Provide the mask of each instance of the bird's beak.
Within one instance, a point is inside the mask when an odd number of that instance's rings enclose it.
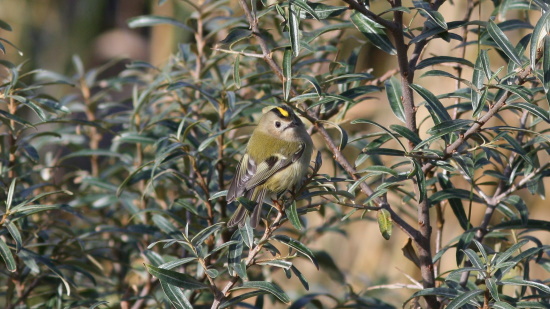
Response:
[[[286,127],[285,130],[291,128],[297,127],[298,125],[298,123],[294,121],[290,122]]]

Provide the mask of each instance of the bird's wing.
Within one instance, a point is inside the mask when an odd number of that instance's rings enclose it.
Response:
[[[242,196],[245,190],[246,185],[249,180],[255,175],[257,169],[255,161],[247,154],[245,154],[237,166],[234,177],[231,182],[228,190],[227,199],[228,202],[232,202],[238,197]]]
[[[271,177],[276,173],[286,168],[292,163],[296,161],[301,157],[304,152],[305,148],[305,144],[301,143],[297,151],[290,156],[286,157],[280,154],[274,155],[268,158],[259,164],[257,166],[256,171],[252,177],[246,182],[245,186],[245,190],[250,190],[264,183]]]

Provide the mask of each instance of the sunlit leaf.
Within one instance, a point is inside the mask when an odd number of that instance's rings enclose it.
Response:
[[[189,275],[166,269],[159,268],[151,265],[145,264],[147,271],[160,280],[167,284],[175,286],[181,288],[190,290],[203,289],[208,288],[208,286],[200,281]]]
[[[277,298],[284,303],[289,303],[290,299],[284,291],[277,285],[275,283],[263,281],[248,281],[239,286],[235,287],[231,289],[231,291],[243,289],[258,289],[269,293],[273,295]]]
[[[510,60],[514,61],[518,66],[522,66],[521,58],[517,54],[514,48],[506,36],[498,26],[493,20],[489,20],[487,27],[488,32],[491,37],[496,43],[503,52],[508,56]]]
[[[355,11],[351,16],[351,21],[355,26],[373,45],[391,55],[395,55],[397,52],[395,48],[389,39],[384,30],[383,26],[373,21],[364,15],[360,13]]]
[[[402,94],[401,85],[397,78],[392,77],[384,82],[386,92],[390,106],[395,116],[404,123],[406,123],[406,119],[403,106],[402,99]]]

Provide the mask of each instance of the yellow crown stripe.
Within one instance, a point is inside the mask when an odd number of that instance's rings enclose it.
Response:
[[[289,112],[286,110],[280,107],[277,107],[278,111],[280,112],[283,117],[289,117]]]

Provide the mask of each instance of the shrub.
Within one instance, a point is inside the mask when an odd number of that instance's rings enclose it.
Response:
[[[23,66],[1,61],[8,75],[2,82],[0,117],[2,121],[2,198],[5,202],[0,233],[0,253],[7,267],[1,273],[5,308],[41,307],[224,308],[234,306],[270,308],[270,303],[287,303],[291,308],[392,307],[385,294],[371,294],[365,285],[358,293],[327,250],[312,250],[315,240],[331,232],[346,236],[350,222],[366,225],[376,221],[382,237],[391,242],[394,225],[409,238],[402,253],[420,269],[405,306],[432,308],[547,308],[550,294],[546,275],[532,273],[533,267],[548,272],[548,248],[534,231],[550,229],[550,222],[530,215],[530,202],[522,190],[544,198],[544,177],[549,176],[549,153],[550,15],[547,2],[493,1],[489,20],[476,19],[489,4],[472,1],[457,3],[415,1],[405,4],[397,0],[371,7],[365,1],[345,0],[341,3],[291,1],[185,1],[191,13],[185,20],[149,15],[135,17],[128,22],[130,28],[170,24],[194,34],[163,67],[135,60],[114,77],[104,73],[122,59],[87,71],[79,58],[74,56],[72,77],[42,70],[24,71]],[[264,106],[287,103],[309,123],[318,148],[304,186],[286,195],[280,207],[265,207],[262,228],[227,229],[225,223],[236,207],[225,200],[226,191],[253,125]],[[314,273],[302,260],[329,274],[338,285],[349,286],[346,293],[330,290],[329,285],[301,294],[278,273],[297,278],[307,291]],[[388,102],[388,114],[378,119],[353,115],[361,106]],[[381,74],[363,67],[366,50],[392,65]],[[423,53],[430,44],[455,46],[459,56]],[[447,22],[443,10],[459,9],[466,4],[463,19]],[[422,82],[424,78],[437,81],[448,78],[457,82],[453,90]],[[69,88],[68,95],[58,98],[47,94],[50,86]],[[444,228],[456,224],[450,242],[443,243]],[[442,272],[441,260],[454,261],[456,268]],[[466,48],[477,49],[476,57],[467,60]],[[444,220],[448,207],[453,220]],[[481,209],[480,220],[471,215]],[[506,21],[506,15],[523,16]],[[515,45],[509,38],[520,35]],[[236,202],[251,206],[244,198]]]

